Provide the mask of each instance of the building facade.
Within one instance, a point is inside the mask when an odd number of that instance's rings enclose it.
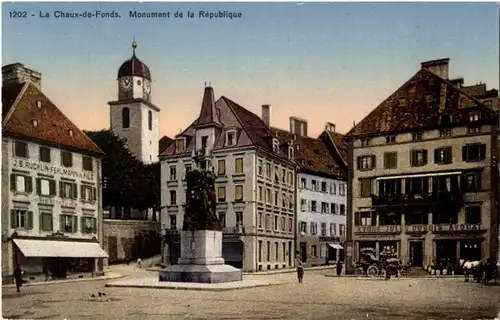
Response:
[[[102,151],[55,106],[41,91],[41,74],[25,67],[19,63],[3,66],[2,109],[2,273],[3,279],[9,279],[16,265],[20,264],[25,273],[31,277],[42,274],[44,264],[54,278],[64,278],[71,274],[103,273],[102,259],[108,257],[101,247],[102,241],[101,163]]]
[[[359,260],[361,250],[368,247],[376,250],[377,254],[384,249],[395,249],[404,262],[423,267],[456,262],[460,259],[475,260],[496,256],[498,245],[498,126],[496,113],[477,99],[466,93],[448,79],[448,59],[423,62],[420,70],[349,132],[347,136],[349,146],[348,169],[348,267],[352,267],[352,262]]]
[[[187,129],[176,137],[174,142],[161,154],[162,208],[161,219],[167,240],[164,252],[166,262],[176,263],[180,254],[180,239],[178,230],[182,229],[186,188],[185,173],[194,167],[193,156],[202,153],[210,160],[202,164],[202,168],[215,170],[216,177],[217,211],[223,230],[223,257],[227,263],[247,271],[255,271],[293,267],[295,200],[295,168],[291,141],[284,144],[274,137],[269,127],[270,108],[267,104],[262,107],[262,119],[224,96],[215,101],[213,89],[209,86],[205,88],[200,115]]]
[[[294,155],[294,160],[298,167],[296,182],[296,210],[297,214],[296,221],[296,250],[298,254],[297,259],[307,266],[322,265],[339,261],[343,261],[344,255],[343,243],[345,239],[346,229],[346,195],[347,187],[346,183],[347,167],[344,161],[336,161],[339,157],[344,158],[340,150],[346,151],[346,147],[342,142],[342,135],[335,132],[335,125],[327,123],[324,133],[318,138],[307,137],[307,121],[294,117],[290,117],[290,131],[273,128],[275,133],[281,141],[293,141]],[[332,143],[335,148],[329,148],[323,140],[328,135],[340,138]]]

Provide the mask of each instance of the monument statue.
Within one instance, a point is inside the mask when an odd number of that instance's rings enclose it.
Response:
[[[184,231],[207,230],[220,231],[221,229],[216,210],[215,181],[215,175],[210,171],[195,169],[186,173],[187,186],[186,197],[186,203],[184,206],[184,214],[183,229]]]

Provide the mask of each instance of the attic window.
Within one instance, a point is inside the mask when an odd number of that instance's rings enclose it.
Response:
[[[236,132],[233,130],[231,130],[226,132],[225,141],[225,145],[228,146],[234,146],[236,143]]]
[[[293,159],[294,157],[294,150],[293,146],[289,146],[288,151],[288,157],[289,159]]]
[[[406,106],[406,99],[399,99],[399,106],[402,107]]]
[[[368,139],[361,139],[361,145],[362,147],[366,147],[371,145],[371,139],[367,138]]]
[[[476,111],[474,111],[469,113],[469,121],[471,122],[475,122],[479,121],[480,117],[480,113]]]
[[[39,108],[41,108],[42,104],[40,100],[36,100],[36,106]]]
[[[273,152],[278,152],[279,150],[279,143],[278,139],[274,138],[273,139],[272,143],[273,145]]]
[[[68,132],[68,134],[71,136],[69,137],[73,137],[73,130],[69,129]]]
[[[415,141],[421,141],[423,138],[423,133],[421,132],[416,132],[418,133],[413,133],[412,136],[412,140]]]
[[[396,141],[396,136],[392,135],[391,136],[387,136],[386,139],[386,144],[394,144]]]
[[[176,153],[181,153],[185,151],[185,138],[177,138],[176,141]]]
[[[38,125],[38,120],[32,120],[32,123],[34,127],[37,127]]]

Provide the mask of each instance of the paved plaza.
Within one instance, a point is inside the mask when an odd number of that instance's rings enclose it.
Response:
[[[407,319],[411,320],[434,319],[493,319],[498,316],[500,305],[500,286],[487,286],[465,282],[459,278],[437,279],[409,279],[373,280],[348,277],[326,277],[332,270],[306,272],[304,283],[297,283],[294,273],[267,275],[246,276],[247,279],[258,279],[281,284],[263,287],[218,292],[154,289],[122,288],[108,288],[104,286],[111,280],[92,281],[23,287],[21,293],[16,293],[14,288],[3,287],[3,318],[12,319],[158,319],[358,319]],[[151,277],[154,273],[130,267],[122,267],[114,272],[120,272],[128,277]],[[106,292],[106,297],[90,297],[98,292]]]

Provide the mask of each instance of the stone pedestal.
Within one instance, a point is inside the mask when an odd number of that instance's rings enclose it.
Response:
[[[232,266],[225,264],[222,255],[222,231],[200,230],[197,231],[181,231],[181,254],[177,265],[172,265],[167,267],[159,272],[159,281],[180,282],[215,283],[238,281],[242,281],[242,271]]]

